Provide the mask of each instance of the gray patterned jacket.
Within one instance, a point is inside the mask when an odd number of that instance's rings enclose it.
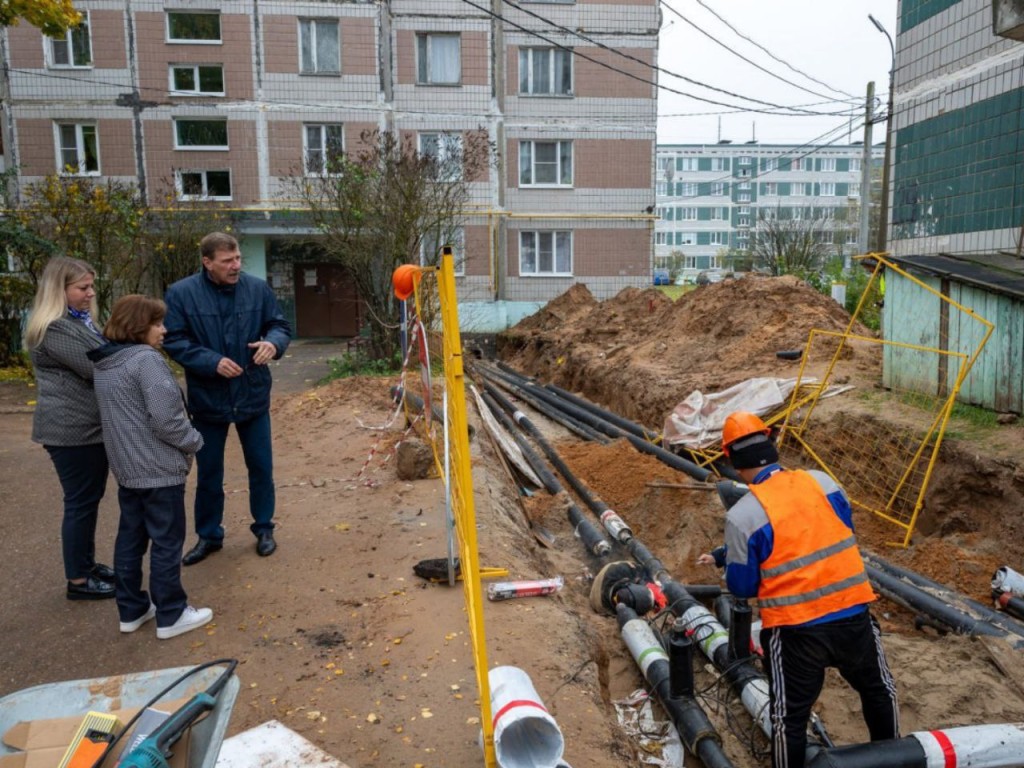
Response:
[[[103,423],[103,436],[111,469],[119,485],[128,488],[159,488],[183,484],[190,470],[193,456],[202,446],[203,440],[199,432],[193,428],[186,412],[182,392],[169,367],[159,352],[148,344],[107,344],[88,353],[95,364],[95,388]]]
[[[87,357],[87,352],[102,345],[102,340],[81,322],[68,316],[53,322],[48,328],[41,343],[29,352],[35,371],[37,390],[37,404],[33,419],[32,441],[51,446],[74,446],[102,443],[100,415],[93,387],[93,364]]]

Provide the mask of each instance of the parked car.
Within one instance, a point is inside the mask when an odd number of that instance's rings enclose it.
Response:
[[[668,269],[659,269],[653,269],[653,285],[658,286],[671,284],[671,277]]]

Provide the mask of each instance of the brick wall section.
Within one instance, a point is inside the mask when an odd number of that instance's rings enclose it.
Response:
[[[574,229],[572,250],[573,274],[595,277],[619,277],[623,274],[641,274],[646,267],[650,249],[650,233],[648,228]],[[525,225],[518,229],[509,229],[507,234],[508,276],[519,277],[520,231],[549,231],[555,229],[564,231],[566,227],[553,226],[539,221],[535,228]]]
[[[378,57],[376,47],[376,24],[374,19],[368,18],[355,18],[347,19],[343,18],[341,22],[342,26],[342,75],[376,75],[378,71]]]
[[[264,63],[266,72],[292,74],[298,73],[299,62],[298,45],[298,26],[297,17],[280,15],[265,15],[263,19]]]
[[[128,67],[125,24],[123,12],[110,10],[93,10],[89,13],[92,53],[95,69],[124,69]]]
[[[51,121],[43,119],[16,119],[20,165],[20,176],[44,176],[57,171],[53,125]]]
[[[606,139],[574,139],[573,144],[573,157],[574,189],[649,189],[652,185],[651,179],[654,145],[650,140]],[[506,153],[508,172],[508,186],[514,188],[519,187],[518,139],[510,139],[507,143]]]
[[[464,226],[465,264],[464,275],[488,276],[490,272],[490,247],[488,226]]]
[[[461,85],[488,85],[489,57],[488,36],[484,32],[462,32],[460,46],[461,68]],[[416,84],[417,71],[415,30],[402,29],[397,31],[396,38],[398,64],[396,74],[396,82],[401,85]]]
[[[44,49],[44,44],[41,33],[34,27],[24,22],[16,26],[7,27],[9,53],[11,66],[15,68],[41,68],[45,66]]]
[[[303,165],[303,123],[342,122],[344,127],[344,139],[346,152],[358,153],[361,145],[360,134],[365,130],[375,128],[373,123],[347,122],[329,117],[317,116],[305,121],[268,121],[268,139],[270,158],[270,176],[289,177],[296,173],[302,173]]]
[[[467,176],[467,181],[472,182],[487,182],[490,178],[490,173],[495,161],[493,154],[498,148],[492,147],[489,151],[490,156],[487,161],[476,173]],[[465,146],[469,149],[472,142],[478,139],[480,143],[475,145],[482,148],[487,140],[488,136],[485,131],[466,131]]]
[[[133,123],[131,119],[102,119],[97,122],[99,140],[100,170],[104,176],[128,176],[135,177],[137,173],[134,146],[134,134]]]
[[[249,121],[228,121],[229,141],[232,148],[228,151],[182,151],[173,149],[173,123],[167,120],[154,119],[145,121],[144,127],[147,145],[147,175],[154,190],[164,189],[168,181],[172,180],[176,170],[220,170],[227,169],[231,170],[232,206],[254,204],[258,199],[258,171],[256,149],[255,124]]]
[[[139,50],[147,53],[140,57],[139,68],[140,83],[144,98],[157,99],[162,91],[165,95],[169,89],[169,64],[223,64],[226,98],[242,100],[253,98],[252,47],[249,16],[237,14],[221,14],[221,26],[222,44],[170,44],[165,42],[166,32],[165,13],[139,12],[136,16],[136,31]],[[194,97],[181,97],[181,103],[193,101]]]
[[[576,95],[582,97],[627,98],[639,99],[654,98],[654,87],[650,82],[653,78],[653,70],[649,68],[654,62],[654,51],[649,48],[623,49],[623,52],[640,60],[644,65],[600,48],[590,47],[575,49],[584,53],[594,61],[574,56],[574,90]],[[634,76],[630,77],[595,62],[607,64],[616,69]]]

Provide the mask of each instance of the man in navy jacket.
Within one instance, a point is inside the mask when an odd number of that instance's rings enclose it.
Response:
[[[291,339],[291,327],[280,312],[275,296],[266,281],[242,273],[239,245],[233,236],[217,232],[206,235],[199,245],[203,270],[172,285],[167,291],[164,348],[185,369],[189,407],[195,428],[203,435],[204,445],[197,455],[197,487],[194,510],[198,543],[183,557],[183,565],[196,564],[223,547],[224,475],[224,451],[229,424],[235,424],[248,472],[250,510],[258,554],[265,557],[275,552],[274,527],[275,496],[269,407],[272,378],[266,363],[283,355]]]

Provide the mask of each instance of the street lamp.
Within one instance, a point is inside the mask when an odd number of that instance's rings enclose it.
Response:
[[[876,242],[876,252],[885,252],[887,243],[887,229],[889,194],[889,183],[891,148],[894,118],[893,106],[894,102],[894,85],[896,65],[895,45],[891,36],[881,23],[872,15],[868,14],[869,19],[879,32],[885,35],[889,43],[891,52],[891,65],[889,73],[889,92],[888,96],[886,140],[883,163],[881,196],[879,216],[878,238]],[[862,201],[866,205],[869,201]]]

